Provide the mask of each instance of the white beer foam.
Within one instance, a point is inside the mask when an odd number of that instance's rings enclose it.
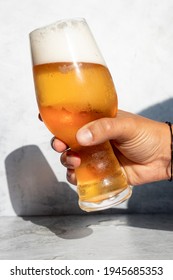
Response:
[[[59,21],[50,25],[35,30],[30,33],[31,51],[32,55],[33,65],[57,62],[85,62],[96,63],[106,65],[104,60],[101,54],[90,30],[89,29],[85,19],[71,19]]]

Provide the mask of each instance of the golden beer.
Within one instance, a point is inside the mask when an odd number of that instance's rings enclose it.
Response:
[[[79,34],[82,30],[87,35],[86,22],[82,22],[81,27],[79,22],[72,21],[64,25],[60,23],[57,42],[55,39],[52,49],[53,53],[50,53],[51,45],[48,39],[53,42],[53,32],[57,33],[58,25],[40,31],[36,31],[36,35],[41,34],[40,38],[31,33],[31,49],[33,52],[33,71],[36,94],[39,110],[42,118],[44,122],[53,135],[65,142],[71,149],[79,153],[81,160],[81,165],[75,170],[77,179],[79,202],[80,207],[86,211],[92,211],[105,209],[123,201],[129,197],[131,192],[123,172],[109,142],[90,147],[81,147],[76,139],[76,134],[79,128],[87,123],[100,118],[107,117],[115,117],[117,112],[117,97],[114,85],[109,71],[105,64],[101,58],[100,53],[94,58],[97,49],[94,44],[94,52],[89,52],[92,45],[92,41],[90,37],[90,46],[89,50],[85,48],[80,48],[81,42]],[[69,30],[73,30],[72,34],[69,38],[75,39],[79,44],[73,44],[66,48],[64,41],[69,44],[69,39],[66,41]],[[85,49],[94,59],[86,59]],[[57,49],[61,49],[60,54],[62,53],[62,61]],[[68,59],[71,51],[73,59]],[[66,29],[65,38],[63,35],[63,29]],[[76,53],[81,55],[74,60]],[[49,51],[45,52],[48,47]]]
[[[104,66],[98,64],[86,63],[79,63],[75,66],[71,63],[49,63],[51,64],[38,65],[34,66],[34,77],[36,92],[40,113],[44,122],[52,133],[74,149],[78,144],[76,141],[76,131],[85,124],[96,119],[103,117],[115,117],[117,110],[117,99],[115,89],[110,75],[108,69]]]

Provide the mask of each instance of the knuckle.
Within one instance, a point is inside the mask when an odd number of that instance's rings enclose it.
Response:
[[[103,118],[98,120],[93,123],[92,127],[90,127],[93,135],[94,141],[96,142],[100,141],[99,142],[105,141],[110,138],[112,138],[112,136],[114,129],[114,118]]]
[[[112,135],[114,131],[114,119],[112,118],[104,118],[100,120],[98,128],[99,132],[103,135],[104,138],[108,138],[112,137]]]
[[[105,118],[101,120],[103,121],[100,122],[101,127],[104,133],[105,130],[108,134],[111,130],[112,131],[113,126],[112,119]]]

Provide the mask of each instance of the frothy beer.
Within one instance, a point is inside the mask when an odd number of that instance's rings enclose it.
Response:
[[[72,20],[60,21],[42,28],[37,29],[30,33],[30,39],[32,47],[32,55],[33,65],[52,63],[63,62],[70,62],[74,64],[77,62],[86,62],[98,64],[105,65],[105,62],[97,45],[93,36],[84,19],[79,19]]]
[[[87,211],[98,210],[105,208],[115,203],[113,198],[120,192],[127,188],[127,183],[125,177],[113,152],[109,142],[97,146],[86,148],[80,146],[76,139],[76,133],[78,129],[87,123],[103,117],[115,117],[117,112],[117,97],[114,85],[109,71],[89,29],[86,23],[83,19],[76,20],[60,21],[56,23],[34,31],[30,33],[33,67],[34,81],[38,105],[41,116],[48,129],[58,138],[64,142],[71,148],[79,153],[82,161],[80,167],[76,169],[76,173],[78,185],[79,203],[81,208]]]

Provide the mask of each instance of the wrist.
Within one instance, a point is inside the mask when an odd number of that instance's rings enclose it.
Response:
[[[170,129],[167,123],[161,122],[159,122],[158,125],[157,130],[158,134],[157,135],[159,145],[158,143],[159,150],[158,148],[157,152],[156,162],[156,165],[155,166],[157,171],[155,175],[156,176],[155,181],[166,180],[170,180],[171,176],[171,142]]]
[[[172,181],[173,179],[173,126],[170,122],[166,122],[166,123],[169,127],[170,133],[170,156],[169,163],[167,171],[168,177],[168,181]]]

